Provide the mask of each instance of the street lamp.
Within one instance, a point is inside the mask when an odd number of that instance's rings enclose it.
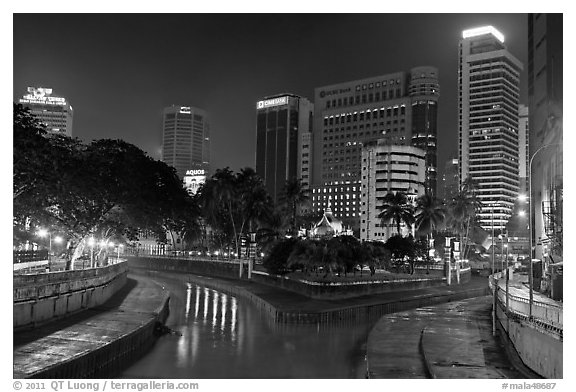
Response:
[[[95,239],[92,237],[90,237],[88,241],[88,243],[91,249],[91,254],[90,258],[91,264],[91,268],[93,265],[93,250],[95,242]],[[83,269],[84,267],[84,261],[83,263]]]
[[[548,147],[554,146],[558,146],[561,144],[555,143],[553,144],[547,144],[542,146],[536,150],[529,160],[528,171],[529,193],[527,197],[529,205],[529,217],[528,221],[529,233],[529,318],[533,317],[532,316],[533,300],[533,271],[532,260],[533,256],[532,252],[533,242],[532,207],[533,206],[532,199],[533,201],[532,188],[532,164],[533,160],[538,153],[542,150]]]
[[[39,229],[37,233],[36,233],[39,237],[43,238],[47,236],[48,236],[49,240],[49,245],[48,260],[48,264],[50,267],[51,259],[51,255],[52,249],[51,251],[52,239],[51,234],[48,230],[44,229]]]

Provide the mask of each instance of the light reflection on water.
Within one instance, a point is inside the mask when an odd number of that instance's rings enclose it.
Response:
[[[170,313],[166,325],[183,335],[167,335],[160,338],[148,354],[120,375],[124,378],[340,378],[364,377],[364,368],[365,343],[371,323],[324,327],[313,325],[294,325],[274,324],[249,301],[188,282],[185,276],[163,273],[159,273],[153,278],[162,283],[171,292]]]

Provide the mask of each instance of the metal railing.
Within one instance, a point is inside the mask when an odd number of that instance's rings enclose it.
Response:
[[[551,329],[561,333],[563,329],[563,307],[558,305],[534,300],[532,303],[532,316],[530,319],[530,303],[529,298],[514,295],[509,293],[507,295],[506,290],[495,284],[494,276],[491,276],[489,282],[490,287],[492,291],[496,290],[498,301],[501,307],[511,314],[517,316],[529,322],[533,322],[539,326]],[[498,273],[496,277],[502,275]],[[508,302],[508,307],[505,306]]]

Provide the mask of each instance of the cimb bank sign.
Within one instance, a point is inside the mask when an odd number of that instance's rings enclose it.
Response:
[[[257,109],[261,109],[278,106],[284,105],[288,104],[288,96],[284,96],[282,97],[274,98],[257,102]]]

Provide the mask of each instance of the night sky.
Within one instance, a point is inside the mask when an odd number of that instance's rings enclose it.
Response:
[[[527,14],[171,14],[13,14],[13,98],[16,102],[25,92],[27,86],[53,87],[54,95],[66,97],[74,108],[74,135],[85,141],[104,138],[119,138],[135,144],[156,159],[160,159],[162,109],[172,104],[197,107],[207,110],[210,116],[212,148],[212,169],[228,166],[235,170],[255,164],[255,103],[264,96],[285,92],[292,93],[312,99],[316,87],[399,71],[407,71],[414,66],[429,65],[438,67],[440,75],[438,167],[441,172],[445,161],[457,152],[457,79],[458,45],[462,30],[491,24],[504,34],[507,47],[525,66],[521,88],[521,103],[527,103]]]

